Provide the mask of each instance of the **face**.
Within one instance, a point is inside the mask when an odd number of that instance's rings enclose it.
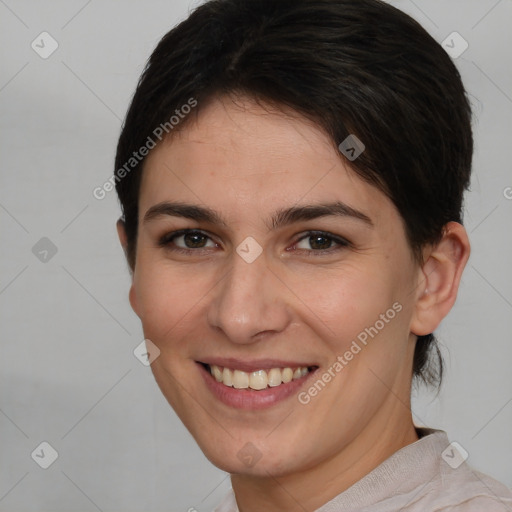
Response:
[[[414,344],[411,329],[418,269],[407,242],[401,217],[385,195],[358,177],[320,129],[299,116],[261,108],[250,100],[217,99],[202,110],[197,120],[150,152],[145,164],[139,199],[139,233],[130,302],[141,320],[145,336],[161,350],[151,367],[160,389],[209,459],[216,465],[232,473],[285,475],[311,467],[332,457],[366,435],[380,431],[407,412]]]

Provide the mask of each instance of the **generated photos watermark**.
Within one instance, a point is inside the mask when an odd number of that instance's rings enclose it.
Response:
[[[342,355],[338,355],[335,362],[305,391],[298,393],[298,400],[301,404],[306,405],[325,388],[328,383],[336,377],[354,358],[368,343],[372,339],[380,333],[396,316],[403,308],[402,303],[396,302],[386,312],[379,315],[379,319],[371,326],[366,328],[357,335],[356,339],[353,340],[349,348]]]
[[[109,192],[113,191],[116,184],[128,175],[132,170],[136,168],[149,153],[152,149],[156,147],[157,143],[163,140],[192,110],[198,103],[194,97],[190,97],[188,101],[179,108],[175,110],[175,114],[170,117],[168,121],[162,123],[153,130],[152,134],[148,136],[144,144],[137,151],[133,151],[132,156],[107,180],[100,186],[93,189],[93,196],[98,200],[103,200]]]

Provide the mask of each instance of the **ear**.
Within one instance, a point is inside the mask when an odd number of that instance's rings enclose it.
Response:
[[[123,218],[119,218],[116,224],[116,227],[119,239],[126,256],[127,250],[127,237],[125,227],[125,222],[121,219]]]
[[[127,238],[125,226],[125,222],[120,218],[116,224],[117,231],[120,242],[126,257],[128,253],[127,250]],[[140,317],[137,304],[135,287],[133,277],[133,269],[130,265],[130,270],[132,277],[132,281],[129,293],[129,300],[132,308],[135,313]]]
[[[455,301],[463,271],[470,254],[470,246],[466,230],[460,223],[450,222],[444,228],[444,233],[440,242],[434,247],[427,250],[425,256],[425,262],[420,270],[419,283],[416,294],[416,300],[413,317],[411,323],[411,332],[419,336],[426,335],[432,333],[451,309]]]

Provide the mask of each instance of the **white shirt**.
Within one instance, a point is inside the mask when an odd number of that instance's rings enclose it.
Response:
[[[464,461],[464,455],[450,442],[444,431],[424,428],[417,428],[419,440],[400,449],[359,481],[327,503],[319,508],[316,512],[463,512],[512,512],[512,491],[492,478],[473,469]],[[232,489],[214,512],[239,512]]]

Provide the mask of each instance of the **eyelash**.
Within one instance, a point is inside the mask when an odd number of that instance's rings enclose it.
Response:
[[[328,232],[315,230],[317,231],[309,231],[294,242],[294,246],[305,239],[315,236],[324,237],[339,245],[336,247],[331,247],[327,249],[316,250],[314,249],[294,249],[300,251],[305,251],[308,256],[320,256],[334,252],[346,247],[350,247],[352,245],[347,240]],[[209,248],[186,249],[181,247],[171,246],[176,238],[189,234],[199,234],[204,236],[213,241],[211,237],[206,233],[200,230],[192,229],[184,229],[169,233],[160,238],[158,245],[169,250],[183,254],[199,253],[204,250],[208,250]]]

